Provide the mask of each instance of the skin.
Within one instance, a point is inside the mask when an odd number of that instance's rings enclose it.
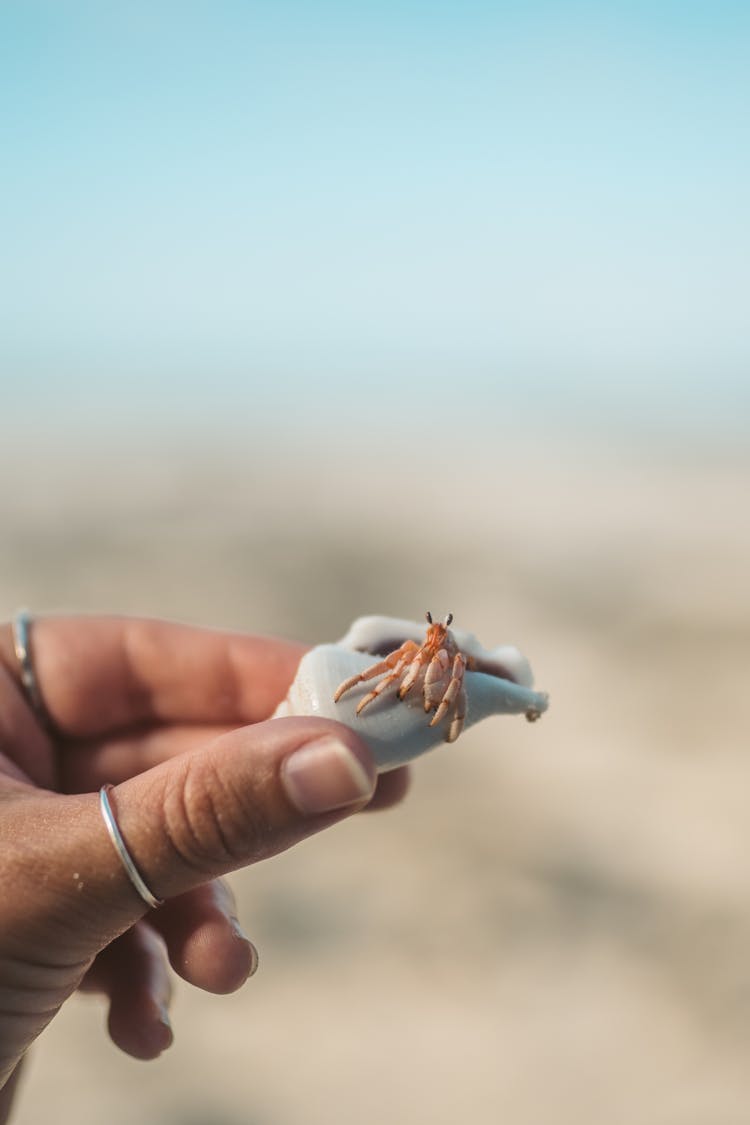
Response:
[[[286,692],[304,649],[297,644],[265,638],[208,631],[155,621],[107,617],[56,617],[35,620],[30,638],[33,665],[54,733],[47,733],[31,709],[21,687],[10,625],[0,626],[0,1123],[6,1122],[25,1051],[77,988],[102,992],[109,1001],[108,1034],[119,1047],[138,1059],[154,1059],[173,1042],[169,1022],[170,968],[194,986],[220,994],[238,989],[257,967],[257,952],[238,926],[231,891],[219,876],[274,854],[360,810],[388,807],[401,799],[409,783],[404,769],[377,778],[368,747],[348,728],[321,718],[267,719]],[[360,785],[355,796],[338,766],[314,752],[307,776],[325,811],[303,807],[290,779],[292,755],[308,746],[321,747],[331,735],[351,751]],[[151,891],[166,902],[150,912],[128,880],[102,821],[96,792],[104,782],[113,782],[112,805],[130,853]]]

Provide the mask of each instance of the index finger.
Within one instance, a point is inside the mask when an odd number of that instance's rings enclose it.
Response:
[[[92,737],[141,723],[200,722],[243,725],[268,718],[285,694],[306,648],[295,642],[225,631],[216,631],[155,620],[121,617],[52,616],[33,619],[30,642],[33,667],[44,703],[56,729],[66,736]],[[0,658],[20,682],[10,626],[0,630]]]

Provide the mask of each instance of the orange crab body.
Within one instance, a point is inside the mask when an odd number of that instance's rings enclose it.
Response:
[[[334,695],[335,703],[347,692],[362,682],[381,677],[377,685],[360,700],[356,709],[357,716],[392,685],[397,685],[398,700],[404,700],[413,689],[421,692],[426,713],[434,712],[429,724],[433,727],[448,717],[445,741],[452,742],[457,739],[463,727],[466,713],[466,695],[463,682],[466,668],[474,663],[461,652],[449,627],[454,617],[449,613],[443,623],[433,623],[429,611],[426,615],[428,627],[425,641],[420,645],[410,639],[378,662],[340,684]]]

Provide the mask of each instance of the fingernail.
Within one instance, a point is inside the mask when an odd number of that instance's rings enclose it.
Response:
[[[159,1017],[158,1021],[165,1030],[160,1047],[161,1051],[167,1049],[173,1043],[173,1031],[170,1019],[166,1008],[162,1004],[159,1009]]]
[[[258,951],[243,929],[237,917],[231,916],[229,920],[232,929],[236,936],[247,948],[249,955],[249,965],[246,979],[254,975],[258,968],[259,960]]]
[[[373,795],[375,780],[351,749],[343,743],[332,737],[323,737],[302,747],[287,758],[282,767],[282,783],[289,799],[301,813],[310,815],[322,813],[361,803]]]
[[[229,918],[229,922],[232,930],[237,938],[242,941],[249,944],[250,940],[236,916],[231,915]]]

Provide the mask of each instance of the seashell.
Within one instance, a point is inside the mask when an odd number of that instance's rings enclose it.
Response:
[[[344,722],[368,743],[380,772],[395,768],[456,737],[459,731],[495,714],[525,714],[530,721],[539,717],[548,708],[548,695],[534,691],[530,664],[515,647],[503,646],[486,651],[474,635],[460,629],[449,629],[452,619],[450,614],[443,625],[435,626],[428,614],[429,629],[416,622],[375,615],[356,619],[340,642],[313,647],[302,659],[286,698],[279,706],[273,716],[314,715]],[[442,708],[428,699],[430,688],[423,689],[428,665],[425,659],[412,689],[408,686],[402,699],[399,695],[409,674],[407,666],[397,677],[396,651],[409,642],[407,661],[418,648],[426,650],[431,634],[444,639],[462,681],[450,688],[450,669],[444,673],[445,697],[452,692],[451,701]],[[378,675],[383,686],[373,691],[374,674],[360,682],[361,673],[384,664],[387,656],[390,662]],[[463,691],[465,718],[457,725],[456,706]],[[443,666],[447,666],[448,658],[442,657]]]

